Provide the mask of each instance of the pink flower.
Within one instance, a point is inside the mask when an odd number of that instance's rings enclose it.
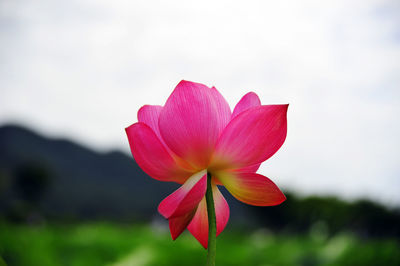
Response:
[[[145,105],[138,112],[138,122],[130,126],[126,130],[133,156],[137,163],[149,176],[161,181],[176,182],[183,185],[160,203],[158,210],[169,222],[170,231],[174,240],[187,228],[196,239],[206,248],[208,243],[208,221],[205,197],[207,178],[207,171],[212,174],[212,184],[216,215],[217,235],[222,232],[229,219],[229,206],[216,185],[224,185],[235,198],[245,203],[258,206],[269,206],[281,204],[286,198],[280,190],[269,178],[256,173],[261,163],[271,157],[283,145],[287,131],[287,123],[286,116],[288,105],[262,105],[257,95],[252,92],[246,94],[235,107],[232,113],[228,104],[221,94],[214,87],[210,88],[202,84],[182,80],[169,97],[164,107]]]

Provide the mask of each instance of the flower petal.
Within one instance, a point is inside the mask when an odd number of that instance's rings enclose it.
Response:
[[[160,113],[163,107],[158,105],[144,105],[139,109],[138,114],[138,121],[144,123],[150,127],[154,132],[162,143],[164,143],[163,142],[159,129],[158,122]]]
[[[260,206],[272,206],[277,205],[283,202],[286,198],[277,186],[268,178],[262,175],[254,173],[226,172],[220,172],[216,174],[218,178],[235,198],[243,202],[251,205]]]
[[[256,164],[241,168],[237,169],[232,169],[231,171],[246,173],[256,173],[259,168],[261,164],[262,163],[257,163],[259,164]],[[215,184],[219,185],[223,185],[223,184],[218,178],[214,176],[214,180]]]
[[[209,88],[202,84],[186,81],[181,81],[168,99],[160,114],[159,121],[160,132],[165,142],[171,150],[179,156],[199,169],[204,169],[206,168],[218,138],[220,134],[230,120],[231,112],[228,104],[219,92],[214,88]]]
[[[154,132],[157,136],[168,152],[174,159],[177,164],[178,164],[179,168],[185,169],[188,173],[189,172],[193,173],[195,170],[192,166],[181,158],[177,156],[170,149],[165,143],[161,136],[158,123],[159,119],[159,116],[163,107],[162,106],[154,105],[145,105],[139,109],[138,114],[138,121],[144,123],[150,127]]]
[[[213,186],[213,196],[215,207],[216,214],[217,232],[217,236],[223,231],[229,219],[230,211],[229,206],[222,194],[219,190],[217,186]]]
[[[287,123],[286,116],[288,105],[270,105],[251,108],[239,114],[230,122],[222,133],[217,143],[212,162],[213,167],[217,168],[225,164],[225,168],[235,169],[244,167],[263,162],[273,155],[282,145],[286,137],[287,129]]]
[[[261,164],[262,163],[258,163],[253,165],[252,165],[238,169],[234,170],[238,172],[244,172],[248,173],[253,172],[253,173],[257,172],[257,171],[259,168]]]
[[[172,239],[174,240],[186,229],[188,225],[191,221],[195,214],[197,208],[194,209],[186,214],[178,217],[172,218],[169,219],[169,226]]]
[[[171,156],[150,127],[142,122],[138,122],[125,129],[128,139],[133,157],[142,170],[155,179],[162,181],[170,181],[182,183],[190,176],[190,173],[179,167],[175,161]]]
[[[159,213],[167,219],[184,215],[191,211],[195,208],[201,200],[205,194],[207,186],[207,176],[206,169],[193,175],[177,190],[164,199],[159,205],[158,208]]]
[[[208,215],[206,201],[205,196],[198,206],[197,210],[192,220],[187,228],[195,238],[199,241],[202,246],[206,249],[208,245]],[[215,183],[212,188],[213,190],[213,196],[216,215],[216,224],[217,230],[216,235],[218,236],[224,229],[229,219],[229,207],[225,199],[221,193]]]
[[[252,107],[261,106],[261,102],[259,98],[256,93],[252,92],[248,92],[250,93],[245,94],[237,104],[235,107],[233,112],[231,118],[232,119],[242,112]]]

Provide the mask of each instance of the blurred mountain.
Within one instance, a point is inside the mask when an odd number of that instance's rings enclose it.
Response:
[[[119,152],[99,153],[67,140],[45,138],[23,127],[12,125],[0,127],[0,218],[8,221],[37,223],[44,220],[57,221],[109,220],[114,221],[149,221],[155,218],[162,219],[157,210],[158,203],[177,188],[177,184],[157,181],[149,177],[140,169],[131,156]],[[225,189],[221,189],[230,206],[230,219],[228,225],[243,229],[261,227],[276,231],[291,233],[319,232],[318,234],[329,235],[344,231],[349,231],[364,237],[400,237],[400,209],[389,209],[370,200],[360,200],[353,202],[348,202],[332,197],[319,197],[315,196],[300,198],[291,193],[285,192],[287,199],[282,205],[271,207],[256,207],[243,204],[233,198]]]
[[[147,219],[156,213],[156,209],[160,201],[177,187],[175,184],[156,181],[148,177],[138,166],[132,158],[120,152],[98,153],[67,140],[45,138],[27,129],[12,125],[0,127],[0,208],[1,212],[17,218],[30,210],[35,211],[48,218],[93,219]],[[125,134],[122,129],[120,134]]]

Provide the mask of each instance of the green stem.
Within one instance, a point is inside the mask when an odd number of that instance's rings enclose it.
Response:
[[[214,202],[213,197],[212,186],[211,182],[212,178],[210,173],[208,171],[207,173],[207,180],[206,201],[207,205],[208,221],[209,226],[208,243],[208,245],[207,266],[215,266],[216,248],[216,218]]]

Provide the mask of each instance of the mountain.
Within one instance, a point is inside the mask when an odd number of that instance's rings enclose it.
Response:
[[[46,219],[75,220],[98,219],[126,221],[139,220],[149,220],[159,216],[157,212],[157,206],[164,198],[178,188],[178,184],[157,181],[151,178],[141,170],[132,157],[118,151],[106,153],[99,153],[65,139],[53,139],[44,137],[26,128],[15,125],[0,126],[0,216],[17,220],[25,220],[33,214]],[[249,224],[246,214],[246,206],[233,198],[223,187],[222,191],[230,205],[232,218],[239,224]]]
[[[63,222],[70,221],[101,220],[131,222],[140,221],[149,221],[155,218],[162,219],[157,213],[158,203],[177,188],[177,184],[156,181],[145,174],[138,166],[132,157],[119,152],[99,153],[67,140],[46,138],[20,126],[8,125],[0,127],[0,220],[24,222],[59,221]],[[351,231],[363,237],[400,237],[400,210],[387,208],[369,200],[360,200],[353,202],[348,202],[332,197],[322,197],[312,196],[304,198],[298,198],[286,191],[287,200],[282,205],[271,207],[256,207],[243,204],[233,198],[225,189],[221,189],[228,202],[230,209],[230,219],[228,225],[243,228],[267,227],[271,230],[291,233],[308,232],[317,226],[332,234],[343,231]]]
[[[41,215],[51,218],[92,219],[147,219],[156,214],[156,209],[160,201],[177,187],[176,184],[157,181],[148,177],[138,166],[132,158],[120,152],[99,153],[67,140],[46,138],[22,127],[11,125],[0,127],[0,207],[1,213],[17,214],[29,210],[38,210]]]

